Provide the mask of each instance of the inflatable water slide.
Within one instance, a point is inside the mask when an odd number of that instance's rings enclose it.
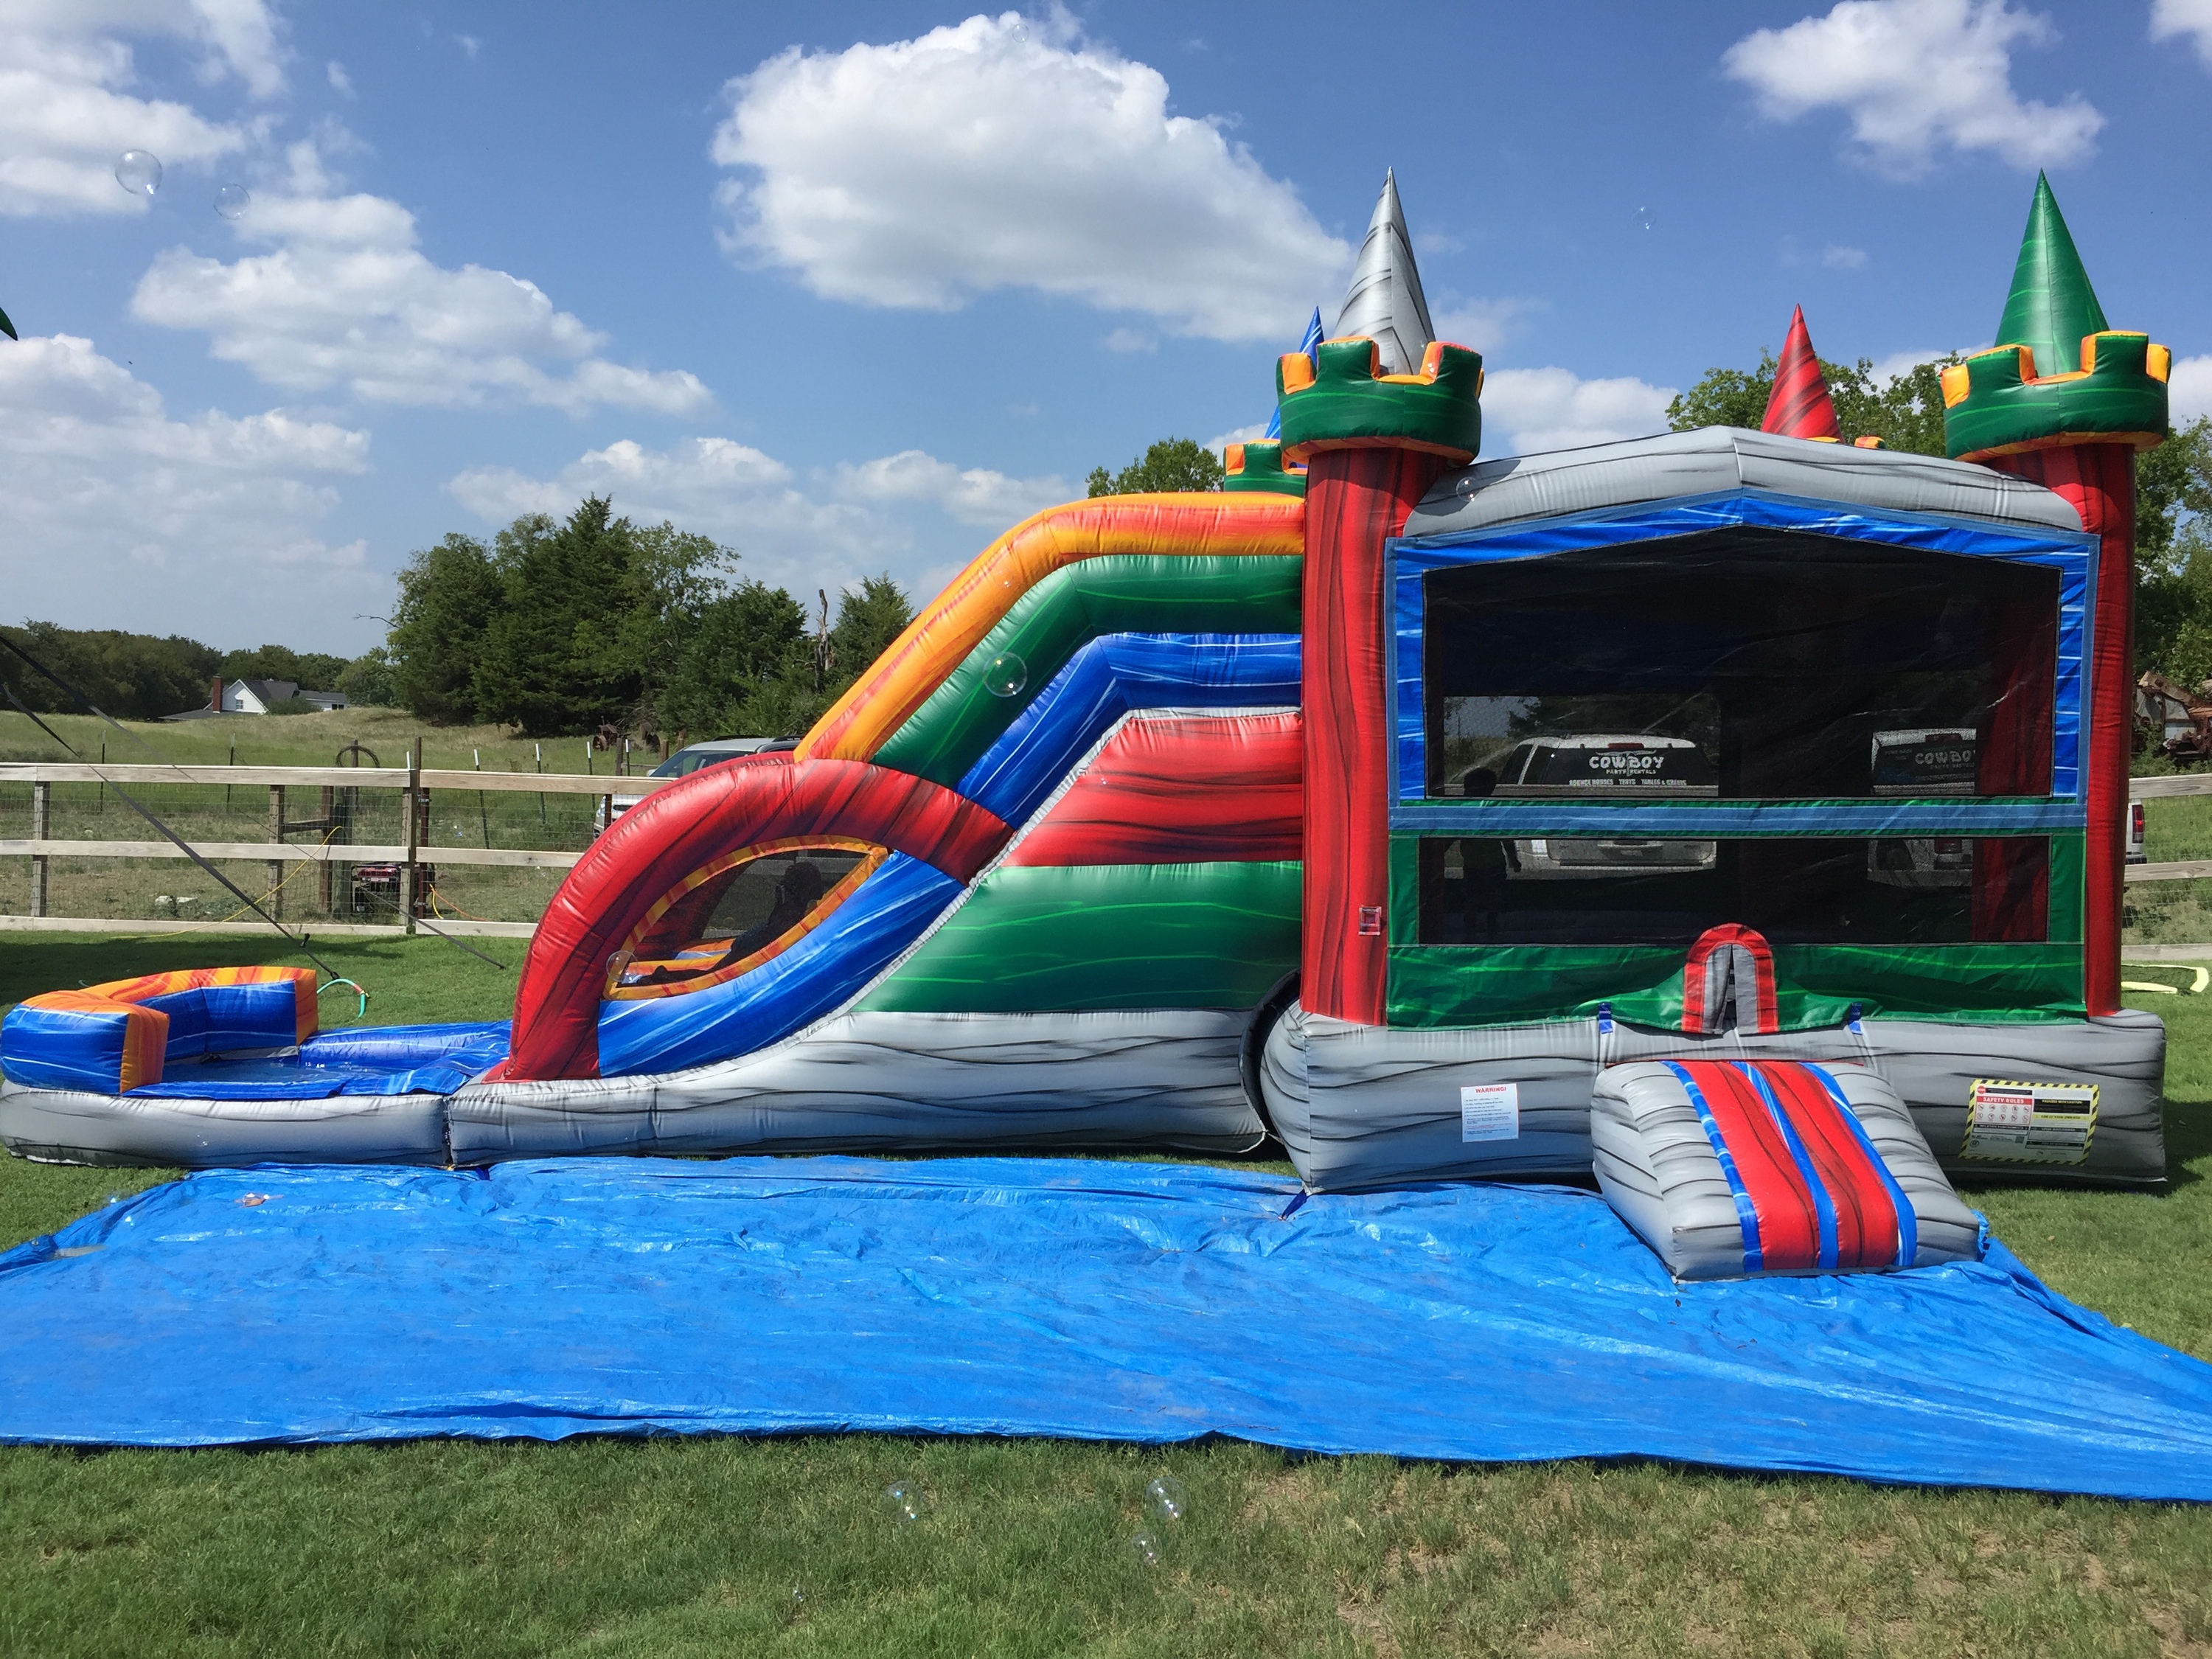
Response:
[[[593,843],[530,943],[511,1022],[317,1031],[313,974],[273,967],[154,976],[31,998],[0,1030],[0,1139],[33,1158],[209,1165],[290,1160],[471,1164],[552,1154],[1060,1146],[1240,1151],[1278,1137],[1312,1190],[1496,1176],[1596,1177],[1679,1273],[1893,1266],[1972,1252],[1973,1228],[1942,1170],[2120,1182],[2162,1180],[2162,1027],[2118,1004],[2135,453],[2166,430],[2166,349],[2107,325],[2046,186],[2039,185],[1995,348],[1944,371],[1948,459],[1843,442],[1800,315],[1763,430],[1717,428],[1481,462],[1480,356],[1433,337],[1394,185],[1387,183],[1334,334],[1278,364],[1279,441],[1232,447],[1223,492],[1104,497],[1049,509],[1008,530],[939,593],[793,750],[715,764],[648,797]]]

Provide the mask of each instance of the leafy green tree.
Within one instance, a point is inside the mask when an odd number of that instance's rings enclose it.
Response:
[[[1167,493],[1219,490],[1224,476],[1222,462],[1212,452],[1190,439],[1171,437],[1152,444],[1141,456],[1115,475],[1103,466],[1094,468],[1088,479],[1087,497],[1139,493]]]
[[[302,690],[334,690],[349,664],[346,659],[323,653],[301,653],[280,645],[268,644],[249,649],[233,650],[224,655],[219,672],[224,679],[264,678],[290,681]]]
[[[1891,449],[1933,455],[1944,453],[1943,409],[1939,372],[1955,357],[1923,363],[1878,386],[1870,359],[1862,357],[1855,367],[1820,360],[1843,438],[1847,443],[1864,435],[1880,436]],[[1749,371],[1723,368],[1710,368],[1695,386],[1672,399],[1667,412],[1671,430],[1682,431],[1717,425],[1758,429],[1764,417],[1778,365],[1771,350],[1763,350],[1759,366]]]
[[[639,685],[626,653],[635,533],[629,520],[615,518],[610,499],[588,496],[557,529],[544,514],[519,520],[495,538],[494,556],[501,580],[501,600],[485,632],[473,682],[479,718],[516,724],[527,737],[588,732],[605,723],[623,724],[634,711]]]
[[[2201,417],[2136,459],[2137,595],[2135,665],[2137,671],[2157,670],[2185,686],[2193,687],[2212,674],[2212,417]]]
[[[785,734],[750,726],[747,720],[770,713],[760,704],[764,694],[804,656],[805,612],[787,591],[748,580],[713,598],[703,606],[660,702],[658,732],[695,738],[719,736]]]
[[[222,654],[204,643],[179,635],[156,636],[118,630],[67,630],[52,623],[33,621],[0,632],[113,718],[145,720],[206,707]],[[79,712],[69,696],[11,653],[0,653],[0,678],[24,706],[40,714]]]
[[[420,718],[438,724],[466,724],[479,718],[476,679],[489,626],[502,603],[503,581],[489,548],[475,538],[452,532],[434,547],[416,552],[398,576],[398,595],[386,641],[397,701]],[[516,524],[543,523],[550,532],[550,520],[522,520]]]
[[[376,647],[351,661],[337,678],[336,689],[344,694],[351,706],[392,707],[402,706],[393,662],[386,647]]]

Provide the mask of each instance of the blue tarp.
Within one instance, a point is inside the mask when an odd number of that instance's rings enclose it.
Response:
[[[1054,1159],[753,1159],[703,1162],[605,1159],[504,1164],[480,1172],[323,1167],[204,1171],[0,1256],[0,1440],[160,1445],[599,1432],[884,1431],[1178,1441],[1214,1433],[1291,1448],[1468,1460],[1647,1455],[1724,1466],[2151,1498],[2212,1499],[2212,1369],[2065,1303],[1994,1243],[1983,1262],[1896,1273],[1677,1285],[1599,1197],[1571,1188],[1470,1185],[1294,1200],[1291,1180],[1226,1169]]]

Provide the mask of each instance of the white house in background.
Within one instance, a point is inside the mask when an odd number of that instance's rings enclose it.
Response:
[[[267,715],[274,706],[296,697],[325,712],[349,706],[344,694],[331,690],[301,690],[295,682],[266,678],[243,678],[227,680],[219,677],[213,680],[210,704],[203,708],[165,718],[173,720],[209,718],[222,714]]]

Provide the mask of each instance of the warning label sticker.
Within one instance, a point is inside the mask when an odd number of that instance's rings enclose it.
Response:
[[[2080,1163],[2087,1154],[2096,1120],[2100,1089],[2094,1085],[1982,1079],[1974,1080],[1970,1095],[1967,1127],[1961,1158],[2057,1164]]]
[[[1518,1139],[1517,1085],[1514,1082],[1462,1086],[1460,1094],[1462,1143]]]

